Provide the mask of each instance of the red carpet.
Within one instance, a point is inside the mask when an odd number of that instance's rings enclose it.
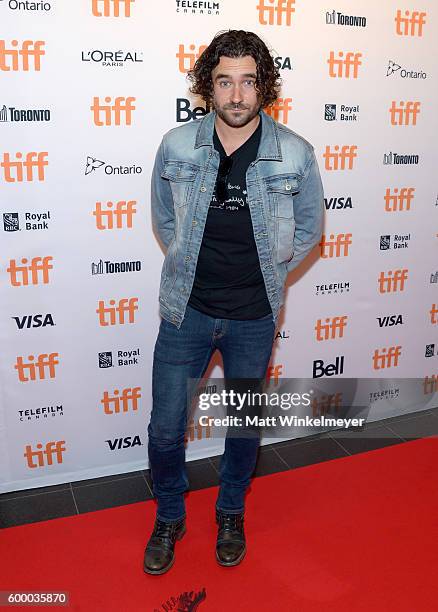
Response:
[[[187,496],[188,529],[185,538],[176,545],[176,563],[164,576],[147,576],[142,569],[143,553],[155,513],[154,501],[2,530],[0,534],[0,590],[63,590],[69,592],[71,604],[68,608],[51,607],[56,610],[161,612],[196,609],[200,612],[293,610],[298,612],[387,611],[407,612],[436,610],[438,555],[438,441],[437,437],[413,441],[254,480],[247,501],[246,530],[249,549],[242,564],[234,568],[222,568],[216,564],[214,553],[215,536],[214,507],[217,488],[192,492]],[[205,587],[206,598],[196,607],[179,608],[175,600],[184,592],[199,592]]]

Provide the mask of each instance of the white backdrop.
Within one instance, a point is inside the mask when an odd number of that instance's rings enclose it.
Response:
[[[322,359],[324,368],[344,357],[341,376],[367,378],[362,394],[370,400],[370,420],[436,405],[438,370],[437,150],[436,6],[433,0],[423,0],[420,7],[409,2],[339,1],[330,6],[319,0],[250,0],[209,2],[172,0],[155,3],[138,0],[53,0],[33,3],[4,0],[0,4],[0,187],[1,191],[0,330],[0,493],[147,468],[147,427],[151,402],[151,360],[158,327],[158,287],[163,255],[153,235],[150,222],[149,181],[155,151],[164,132],[201,112],[202,102],[189,96],[185,70],[218,30],[240,28],[257,32],[273,50],[283,78],[282,100],[271,113],[314,144],[323,179],[327,209],[324,238],[306,264],[289,276],[287,301],[279,324],[269,376],[312,378],[314,363]],[[189,460],[222,452],[222,440],[190,428],[186,455]],[[424,392],[415,396],[403,377],[423,378]],[[209,368],[209,377],[222,377],[220,357]]]

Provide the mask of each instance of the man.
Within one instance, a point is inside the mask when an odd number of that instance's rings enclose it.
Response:
[[[274,102],[279,92],[279,72],[267,47],[255,33],[234,30],[218,34],[197,61],[189,75],[193,93],[200,95],[213,110],[202,118],[171,130],[164,136],[157,153],[152,176],[152,217],[155,229],[166,250],[159,292],[161,323],[154,351],[152,383],[153,405],[148,431],[148,447],[154,494],[158,503],[155,525],[145,551],[144,571],[151,574],[163,574],[173,565],[175,540],[182,538],[186,530],[184,496],[188,483],[185,467],[184,435],[187,423],[187,381],[201,379],[216,348],[222,354],[225,379],[264,379],[270,358],[287,274],[300,263],[321,238],[323,213],[323,191],[317,163],[312,145],[261,110]],[[216,557],[219,564],[230,567],[241,562],[246,550],[244,527],[244,497],[254,469],[260,440],[258,436],[227,436],[220,466],[220,485],[216,505],[217,538]]]

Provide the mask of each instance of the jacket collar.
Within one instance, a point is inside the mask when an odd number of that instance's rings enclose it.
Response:
[[[268,115],[260,109],[259,113],[262,123],[262,135],[257,156],[256,161],[260,159],[282,161],[281,149],[279,139],[277,123]],[[213,141],[214,125],[217,112],[213,110],[204,116],[199,125],[195,142],[195,149],[204,146],[209,146],[213,147]]]

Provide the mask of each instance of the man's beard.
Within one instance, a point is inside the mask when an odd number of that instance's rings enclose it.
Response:
[[[260,105],[251,108],[244,104],[227,104],[222,107],[216,106],[214,99],[213,100],[213,107],[216,111],[218,116],[230,127],[242,127],[246,125],[256,117],[260,109]],[[232,114],[231,108],[242,109],[242,112],[237,114]]]

